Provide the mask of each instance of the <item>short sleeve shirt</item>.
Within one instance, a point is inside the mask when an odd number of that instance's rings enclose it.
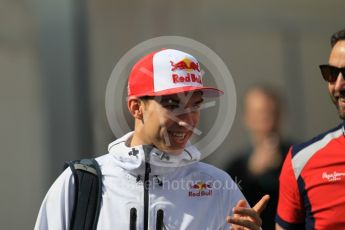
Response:
[[[345,148],[344,123],[335,128],[323,133],[307,142],[297,145],[291,147],[284,162],[280,177],[279,198],[276,221],[279,225],[286,229],[344,229],[345,223]]]

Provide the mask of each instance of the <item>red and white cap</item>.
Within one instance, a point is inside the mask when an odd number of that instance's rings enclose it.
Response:
[[[209,97],[214,97],[223,95],[223,91],[212,87],[204,87],[202,81],[202,74],[199,63],[192,55],[178,50],[170,49],[164,49],[149,54],[140,59],[133,67],[129,76],[128,83],[128,97],[135,96],[139,97],[144,96],[159,96],[182,93],[192,91],[202,91],[204,96]]]

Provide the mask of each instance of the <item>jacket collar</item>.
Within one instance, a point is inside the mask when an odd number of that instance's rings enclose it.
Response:
[[[201,155],[199,151],[192,145],[188,141],[186,148],[178,155],[166,153],[161,151],[153,146],[146,145],[142,145],[131,147],[127,145],[129,139],[133,137],[133,132],[130,132],[113,142],[109,144],[108,149],[109,153],[113,156],[116,164],[120,167],[137,175],[143,174],[145,169],[145,163],[149,161],[151,168],[151,172],[154,174],[161,175],[176,170],[176,167],[182,167],[195,162],[199,161]]]

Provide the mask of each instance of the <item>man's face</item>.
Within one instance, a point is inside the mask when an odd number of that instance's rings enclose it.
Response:
[[[336,106],[338,110],[340,118],[345,120],[345,82],[344,78],[345,76],[339,76],[343,74],[339,73],[338,77],[336,81],[332,83],[328,83],[328,87],[331,98],[333,102]],[[331,52],[329,60],[329,64],[336,67],[345,67],[345,41],[341,40],[336,43]]]
[[[162,151],[172,153],[180,153],[184,148],[193,133],[193,129],[198,125],[200,114],[200,106],[203,100],[201,92],[193,92],[195,93],[169,95],[147,100],[144,104],[143,117],[143,127],[142,138],[145,144],[153,144],[154,146]]]
[[[255,135],[263,135],[267,136],[277,131],[279,124],[279,109],[276,101],[272,98],[260,90],[254,89],[247,94],[245,98],[244,111],[244,118],[245,124],[248,130]]]

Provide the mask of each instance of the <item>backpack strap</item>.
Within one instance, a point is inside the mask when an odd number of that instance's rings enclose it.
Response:
[[[70,224],[70,230],[96,230],[97,226],[100,209],[102,194],[102,176],[100,168],[96,160],[94,159],[83,159],[79,160],[71,161],[65,164],[65,168],[69,167],[72,171],[75,183],[75,193],[74,202]]]

